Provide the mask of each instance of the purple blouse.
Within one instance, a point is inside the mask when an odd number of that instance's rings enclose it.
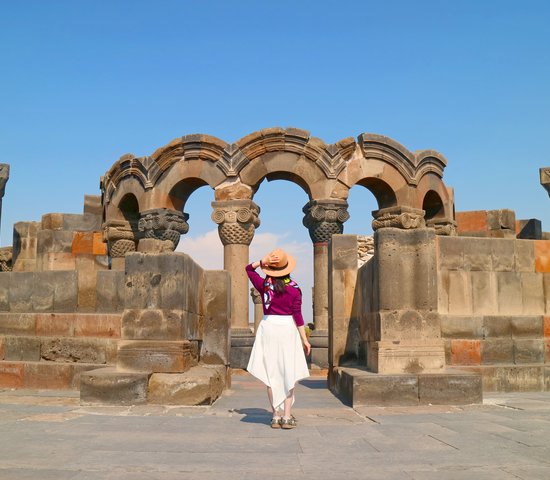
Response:
[[[255,289],[260,293],[262,300],[264,315],[292,315],[292,316],[297,327],[305,325],[301,312],[302,296],[300,289],[295,287],[287,286],[282,294],[275,294],[268,309],[266,309],[264,298],[264,280],[255,270],[250,263],[246,267],[246,271],[249,278]]]

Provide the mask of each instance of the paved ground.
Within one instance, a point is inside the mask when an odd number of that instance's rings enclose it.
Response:
[[[80,407],[75,393],[0,390],[0,479],[78,480],[115,479],[131,480],[220,479],[374,479],[421,480],[550,479],[550,394],[541,393],[496,395],[486,398],[484,405],[463,407],[379,408],[360,408],[355,411],[343,405],[327,391],[323,379],[312,377],[298,387],[295,413],[300,425],[296,430],[270,430],[264,388],[249,376],[236,376],[231,389],[213,407]]]

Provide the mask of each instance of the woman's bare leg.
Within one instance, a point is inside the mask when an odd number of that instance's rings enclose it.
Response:
[[[289,418],[291,417],[291,409],[294,402],[294,389],[290,389],[288,396],[285,398],[284,403],[284,418],[288,419]]]
[[[267,392],[269,401],[272,411],[273,416],[275,417],[279,416],[278,412],[276,410],[273,405],[273,393],[271,387],[267,387]]]

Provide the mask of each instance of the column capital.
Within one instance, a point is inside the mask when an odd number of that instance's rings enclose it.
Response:
[[[103,241],[107,243],[109,255],[114,258],[124,257],[126,253],[132,252],[136,252],[136,246],[140,236],[138,229],[137,221],[132,222],[125,220],[109,220],[104,222],[102,227],[103,231]]]
[[[314,244],[321,243],[327,243],[333,234],[339,234],[343,233],[343,223],[349,219],[348,204],[347,200],[335,199],[322,199],[318,200],[312,200],[305,205],[302,210],[305,215],[303,221],[303,225],[308,228],[311,240]]]
[[[218,225],[218,231],[223,245],[237,244],[250,245],[254,236],[255,230],[260,224],[259,215],[260,211],[260,207],[250,200],[238,199],[240,200],[232,200],[216,201],[212,202],[213,212],[211,216],[212,220]]]
[[[138,224],[139,231],[142,232],[144,237],[171,242],[171,250],[175,250],[179,241],[181,235],[187,233],[189,229],[187,221],[190,217],[187,213],[166,208],[149,209],[141,213],[141,217]]]
[[[431,219],[426,221],[426,226],[435,229],[436,235],[453,236],[457,236],[457,225],[456,221],[447,219]]]
[[[424,218],[425,214],[424,210],[403,206],[397,206],[381,209],[373,212],[374,219],[372,223],[372,227],[374,231],[383,228],[389,227],[403,229],[411,229],[424,228],[426,224]]]
[[[9,178],[10,165],[8,164],[0,164],[0,199],[4,196],[5,190],[5,186]]]

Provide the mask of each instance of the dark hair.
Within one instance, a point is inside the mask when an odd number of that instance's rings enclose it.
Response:
[[[287,275],[283,277],[271,277],[273,282],[274,290],[277,294],[281,294],[284,292],[286,285],[285,281],[286,279],[290,279],[290,275]]]

